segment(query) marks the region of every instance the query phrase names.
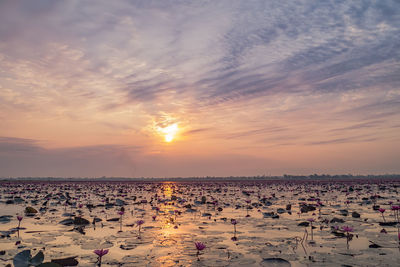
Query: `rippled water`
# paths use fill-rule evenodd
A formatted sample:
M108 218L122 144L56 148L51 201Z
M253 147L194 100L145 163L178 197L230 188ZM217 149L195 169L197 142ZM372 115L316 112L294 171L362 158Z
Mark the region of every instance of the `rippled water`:
M81 266L96 266L97 256L92 250L99 249L109 249L109 253L102 257L102 266L307 266L338 266L342 265L363 266L400 266L400 252L398 236L398 225L379 226L383 219L377 207L385 208L384 216L387 222L396 222L397 218L391 208L399 203L400 181L315 182L263 181L237 181L233 182L165 182L161 183L115 182L61 182L1 183L0 222L1 237L0 264L12 264L13 257L20 251L31 249L33 254L40 250L44 251L45 261L75 256ZM91 223L84 226L59 224L63 220L76 217L86 218ZM347 245L347 238L336 235L347 235L342 230L343 226L353 227L352 238ZM194 242L203 242L207 248L200 252L199 260ZM32 207L40 212L28 217L24 211L26 207ZM313 219L315 228L311 239L311 226L298 226ZM300 212L302 206L315 207L315 211ZM17 215L23 216L20 230L12 229L18 226ZM330 223L333 218L344 219L343 223ZM140 233L137 220L144 220ZM236 234L231 219L237 219ZM379 248L370 247L371 243L379 244ZM94 217L101 220L92 225ZM118 212L125 209L122 219ZM383 228L388 233L380 233ZM286 208L291 203L291 210Z

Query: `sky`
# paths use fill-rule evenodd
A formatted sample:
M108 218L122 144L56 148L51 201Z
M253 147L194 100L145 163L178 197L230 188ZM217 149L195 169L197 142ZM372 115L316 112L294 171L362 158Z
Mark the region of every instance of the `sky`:
M169 177L267 175L326 173L333 174L373 174L400 173L400 2L396 0L338 1L204 0L192 1L167 0L107 1L0 0L0 177L102 177Z

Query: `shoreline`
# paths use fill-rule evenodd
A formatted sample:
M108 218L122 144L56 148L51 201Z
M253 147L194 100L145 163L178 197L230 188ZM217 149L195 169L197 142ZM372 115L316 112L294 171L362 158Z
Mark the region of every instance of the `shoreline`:
M0 183L7 183L46 182L52 182L56 183L61 182L96 182L119 183L152 183L167 182L198 183L229 182L235 183L236 182L293 182L343 182L366 181L372 182L389 181L400 181L400 175L379 175L373 176L369 175L367 176L350 176L346 177L340 176L324 176L326 177L318 176L274 176L268 177L264 176L258 177L187 177L183 178L179 177L167 178L137 178L115 177L87 178L66 178L44 177L35 177L1 178Z

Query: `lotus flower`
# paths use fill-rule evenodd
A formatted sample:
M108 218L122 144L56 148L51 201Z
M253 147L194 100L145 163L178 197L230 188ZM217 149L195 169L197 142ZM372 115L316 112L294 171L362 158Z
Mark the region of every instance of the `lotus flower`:
M107 254L110 251L107 249L102 249L100 250L96 250L92 251L97 255L98 255L98 266L100 267L101 265L101 261L103 256Z
M378 209L382 216L384 221L386 221L384 215L385 209L384 208L380 208Z
M197 255L198 261L200 260L199 255L200 255L200 251L204 250L206 247L206 245L204 243L200 242L195 242L195 244L197 251Z
M351 232L353 232L353 228L348 226L343 226L342 229L345 233L346 231L347 247L348 250L349 246L349 242L351 238L350 233Z
M200 242L195 242L196 249L199 251L201 251L205 249L206 247L206 245L204 243Z
M353 232L353 228L348 226L343 226L342 229L343 231L349 233L349 232Z
M20 224L23 218L22 216L17 216L18 224L18 228L17 226L18 230L20 228Z
M94 250L94 253L100 257L104 256L104 255L108 254L109 250L107 249L102 249L100 250Z
M236 235L236 228L237 220L235 219L231 219L231 224L234 225L234 232Z

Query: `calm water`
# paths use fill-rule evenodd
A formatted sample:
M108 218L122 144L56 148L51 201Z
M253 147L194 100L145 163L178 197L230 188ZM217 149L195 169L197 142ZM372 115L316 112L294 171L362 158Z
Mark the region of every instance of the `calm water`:
M109 253L102 257L102 266L300 266L338 266L342 265L363 266L400 266L400 254L396 211L390 210L399 203L400 181L379 181L335 182L242 181L238 182L184 182L143 183L135 182L61 182L1 183L0 222L0 251L4 251L4 255L0 255L0 265L12 264L13 257L19 252L30 248L33 255L42 249L46 261L74 256L81 266L96 266L97 256L92 250L99 249L109 249ZM86 225L65 225L76 217L87 219L90 223ZM197 256L195 242L203 242L207 247ZM24 212L27 207L34 207L38 212L29 216ZM343 226L348 226L353 229L348 238ZM17 215L23 216L19 230L15 229L18 225ZM380 226L384 220L394 225ZM385 208L384 219L378 207ZM235 233L231 218L237 221ZM139 231L138 220L144 220ZM335 218L345 222L330 222ZM370 247L374 242L379 248ZM310 220L314 228L311 234ZM298 226L307 222L309 226ZM120 215L121 207L125 212Z

